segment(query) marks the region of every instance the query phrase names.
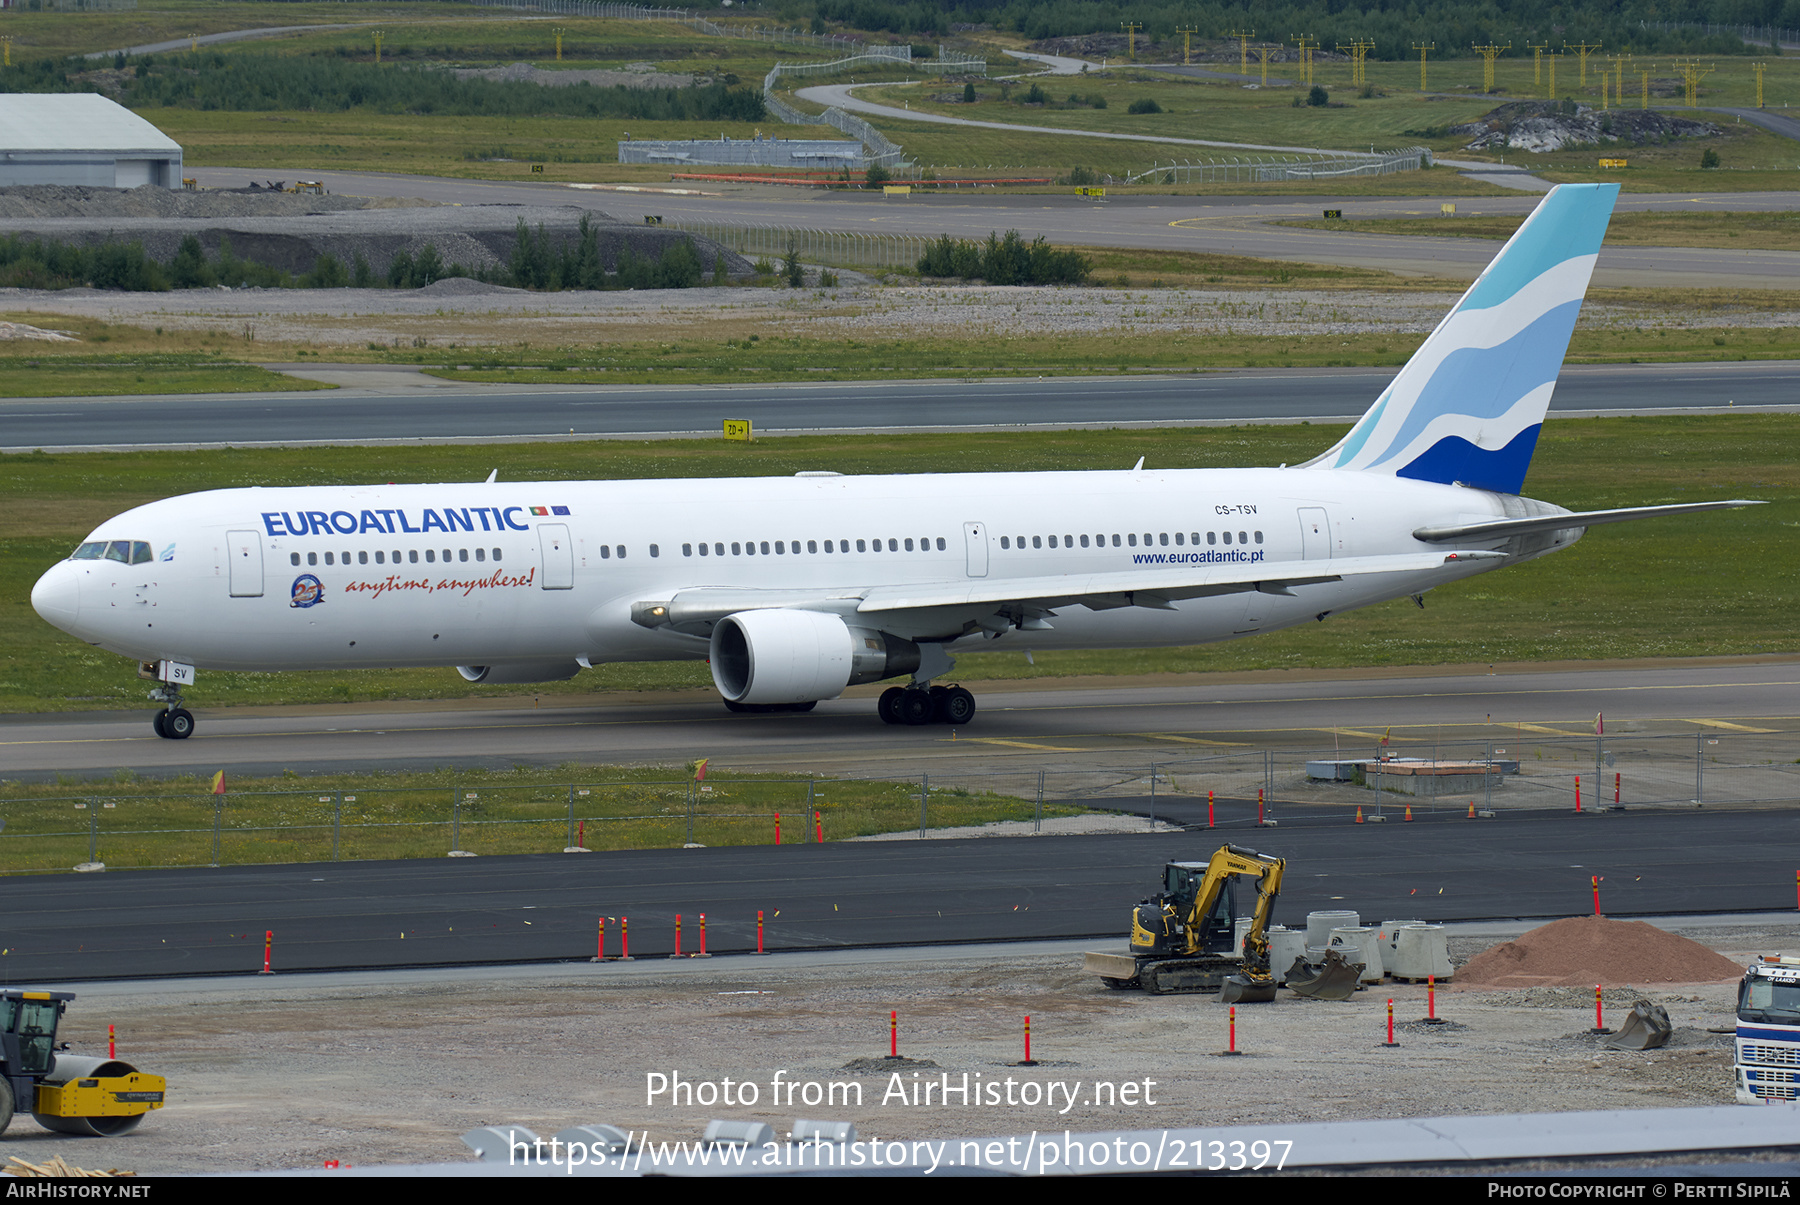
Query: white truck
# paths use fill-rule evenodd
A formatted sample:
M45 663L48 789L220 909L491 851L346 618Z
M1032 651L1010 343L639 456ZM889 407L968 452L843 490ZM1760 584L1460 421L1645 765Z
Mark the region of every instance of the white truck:
M1800 956L1765 956L1750 965L1739 987L1735 1044L1736 1100L1743 1105L1800 1101Z

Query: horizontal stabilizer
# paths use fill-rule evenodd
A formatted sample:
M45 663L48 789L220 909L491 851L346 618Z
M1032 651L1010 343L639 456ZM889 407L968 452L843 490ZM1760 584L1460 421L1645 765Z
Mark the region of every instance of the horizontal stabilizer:
M1419 528L1412 533L1415 539L1437 543L1493 540L1532 532L1574 529L1655 517L1759 505L1765 503L1749 500L1728 500L1711 502L1578 512L1569 512L1548 516L1497 520L1457 526Z

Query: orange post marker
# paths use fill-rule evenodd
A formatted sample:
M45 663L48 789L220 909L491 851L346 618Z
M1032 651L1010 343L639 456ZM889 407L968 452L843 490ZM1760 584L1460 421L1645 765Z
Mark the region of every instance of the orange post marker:
M775 828L775 844L779 846L781 843L781 827L780 822L781 818L779 813L774 814Z
M116 1059L115 1029L114 1025L109 1024L108 1028L109 1042L109 1052L108 1056L109 1060Z
M271 960L272 946L272 931L265 931L265 954L261 974L272 974Z
M1387 1047L1395 1047L1399 1044L1394 1040L1394 1002L1391 997L1387 1001L1387 1039L1383 1045Z
M1428 976L1428 1020L1435 1020L1435 974Z
M1024 1019L1024 1058L1020 1065L1025 1066L1037 1066L1031 1055L1031 1025L1030 1016L1026 1015Z
M1258 826L1262 825L1264 821L1264 808L1265 804L1264 795L1264 788L1258 788Z
M694 955L696 957L710 957L707 951L706 934L706 914L702 913L700 916L700 948L698 954Z
M816 843L823 843L822 828L822 817L820 811L815 809L815 837Z
M1590 1032L1596 1034L1603 1034L1613 1032L1604 1026L1603 1017L1602 990L1601 985L1595 984L1595 1026Z
M605 934L605 918L601 916L598 920L598 929L597 952L594 961L599 962L607 961L604 954Z
M674 953L670 956L673 960L682 957L681 946L681 937L682 921L681 914L676 914L675 919L675 934Z
M1581 802L1581 783L1580 776L1576 775L1574 780L1575 796L1575 810L1578 814L1582 811Z
M635 960L629 955L628 932L628 917L621 916L621 955L619 961L630 961Z
M1209 789L1208 796L1208 828L1215 827L1214 808L1214 791Z
M890 1012L890 1057L897 1058L897 1010Z
M1591 876L1592 884L1594 907L1594 914L1596 917L1601 916L1598 886L1599 876Z
M1619 805L1621 801L1621 787L1622 773L1615 772L1615 806Z
M1235 1039L1235 1006L1231 1006L1229 1010L1229 1020L1228 1055L1236 1055L1240 1053L1237 1049Z
M764 946L764 912L758 909L757 916L757 951L758 955L766 953Z

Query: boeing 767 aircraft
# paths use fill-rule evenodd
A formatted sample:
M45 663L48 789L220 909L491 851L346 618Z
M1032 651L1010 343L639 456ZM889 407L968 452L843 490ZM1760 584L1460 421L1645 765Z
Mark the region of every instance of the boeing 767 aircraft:
M455 667L470 683L553 682L606 662L707 659L727 709L803 711L853 685L909 676L880 696L879 715L890 724L969 723L977 705L967 689L942 683L962 650L1157 647L1221 641L1319 620L1567 548L1594 524L1749 504L1737 500L1578 513L1519 495L1617 194L1618 185L1564 185L1552 191L1339 444L1305 464L1268 469L1102 471L856 477L816 471L783 478L252 488L203 492L141 506L105 522L35 585L31 602L44 619L83 640L136 660L157 681L155 731L185 739L195 724L181 697L198 670L265 671L411 666Z

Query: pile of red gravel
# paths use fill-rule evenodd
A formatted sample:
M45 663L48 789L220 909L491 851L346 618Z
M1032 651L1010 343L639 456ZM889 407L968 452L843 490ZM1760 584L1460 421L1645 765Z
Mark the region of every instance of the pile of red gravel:
M1622 922L1592 915L1556 921L1483 951L1455 972L1458 985L1506 988L1541 986L1576 986L1657 983L1697 983L1739 979L1744 969L1737 963L1692 940L1672 934L1644 922Z

